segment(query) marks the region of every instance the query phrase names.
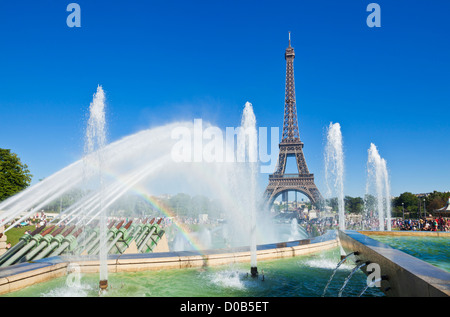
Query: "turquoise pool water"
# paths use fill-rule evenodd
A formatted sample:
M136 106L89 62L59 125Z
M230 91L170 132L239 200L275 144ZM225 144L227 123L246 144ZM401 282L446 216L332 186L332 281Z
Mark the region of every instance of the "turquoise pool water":
M450 238L446 237L415 236L399 236L377 235L370 235L369 237L379 241L429 263L449 272L450 272Z
M152 271L129 273L109 273L109 290L101 296L122 297L269 297L320 297L332 273L340 259L339 247L331 250L317 254L283 259L258 262L259 278L255 279L248 276L249 264L245 263L215 267ZM99 296L98 291L98 274L82 274L74 276L72 272L72 275L55 279L51 281L31 286L25 289L5 295L5 296L52 297L74 296L87 297ZM325 297L333 297L337 296L345 280L355 266L351 263L344 263L337 271L326 293ZM354 274L344 290L342 296L347 297L358 296L366 285L366 276L359 270ZM385 296L382 292L372 286L362 296Z

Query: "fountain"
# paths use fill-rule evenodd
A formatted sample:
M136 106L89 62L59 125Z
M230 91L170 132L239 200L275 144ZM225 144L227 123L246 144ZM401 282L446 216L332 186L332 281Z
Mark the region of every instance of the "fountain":
M321 236L316 239L306 236L294 218L288 226L287 242L280 242L279 228L264 217L256 217L258 196L256 182L258 167L256 121L252 105L247 102L243 110L241 123L237 135L237 154L234 162L202 162L194 161L174 162L173 151L178 140L167 132L181 128L191 136L196 134L195 122L178 122L138 132L106 145L104 91L99 86L90 107L90 117L86 134L86 150L83 158L22 192L0 203L0 209L4 210L0 226L11 221L16 223L74 188L84 188L83 195L59 215L57 222L23 237L18 245L0 258L0 263L14 270L14 265L62 265L67 259L85 261L100 258L95 290L109 290L101 294L114 296L127 294L125 290L118 291L107 284L129 282L129 275L119 276L134 266L141 270L150 270L161 267L186 268L183 274L158 272L165 280L164 285L172 285L171 277L180 276L177 286L189 279L196 287L189 290L188 296L229 295L231 286L234 296L323 296L334 287L331 282L335 276L345 278L344 284L339 290L339 296L350 287L352 293L368 296L380 296L379 291L371 289L361 272L368 262L364 260L347 274L338 271L349 256L359 254L353 249L334 269L336 256L317 272L317 260L333 248L334 253L339 252L337 238ZM174 212L157 203L152 194L168 183L174 190L186 188L214 193L222 208L227 211L225 224L210 230L203 228L198 232L190 232L179 223ZM330 124L327 135L326 160L327 187L332 183L339 200L339 228L345 230L343 202L343 162L342 139L339 123ZM106 212L119 198L130 192L135 192L158 208L159 217L125 219ZM188 243L191 249L186 249L185 241L179 240L179 252L160 252L152 256L155 245L167 229L162 222L163 218L173 219L173 225ZM380 176L380 194L388 198L389 186L385 161L380 158L373 143L369 151L370 175ZM250 276L258 277L258 265L264 262L263 285L256 279L245 279L240 267L212 269L210 263L224 264L231 256L233 263L250 260ZM158 287L155 293L173 297L172 289L162 289L156 282L139 290L147 295ZM227 249L218 249L212 242L212 235L223 234ZM71 262L67 267L67 271L75 269L74 286L80 288L80 267ZM141 285L144 276L151 278L153 273L136 273L130 274L136 277L133 285ZM112 269L120 273L108 274L107 257L109 253L116 259ZM288 260L283 258L298 256L300 251L314 254L301 253L301 259ZM356 286L348 282L354 276L359 276ZM216 293L219 281L224 285L219 287L223 293ZM271 262L269 252L278 259ZM84 297L89 288L82 287ZM306 285L300 292L298 284ZM125 253L130 247L134 254ZM185 292L174 296L186 296Z
M290 234L288 240L289 241L300 240L304 237L300 231L298 222L297 218L292 218L290 226Z
M333 193L337 194L338 202L339 226L339 230L345 230L345 216L344 193L344 183L343 179L344 171L344 163L343 144L340 123L330 123L327 132L327 141L324 154L325 156L325 175L327 191L327 195L330 199ZM331 182L333 188L329 187Z
M386 162L380 155L376 146L372 142L368 151L368 152L367 170L368 174L366 185L366 197L370 197L369 195L374 192L374 197L376 197L376 210L371 216L371 212L368 207L367 200L365 206L366 221L369 225L370 228L374 226L369 224L373 223L377 216L379 231L385 231L385 221L387 231L391 231L391 208L390 185ZM376 190L372 190L374 186Z
M107 253L104 247L108 240L106 237L107 211L104 207L104 186L103 175L104 161L106 157L104 153L104 149L106 145L106 131L105 108L105 95L101 86L98 86L97 90L89 109L90 116L87 125L85 147L85 155L83 159L86 169L93 168L97 178L98 196L96 203L100 211L99 218L99 234L101 246L99 250L100 266L100 280L99 284L101 290L105 290L107 286L108 271L107 266Z
M233 297L241 298L246 297L266 297L275 308L275 303L269 298L278 297L319 297L339 254L338 250L334 248L319 254L270 260L258 261L258 266L264 265L265 282L247 276L248 272L248 263L234 263L229 265L200 268L169 269L114 273L109 273L109 282L111 286L104 296L111 297L158 297L158 300L169 298L172 304L167 310L171 308L186 297L190 297L192 302L198 297L204 298L227 297L227 301L233 302ZM69 272L67 275L34 285L16 292L4 295L17 297L26 296L30 297L37 296L52 297L71 296L94 297L98 296L96 290L98 286L98 275L93 273L78 273ZM365 286L365 275L361 272L356 272L346 287L346 294L358 295ZM335 276L336 282L345 279L350 271L349 266L345 266ZM369 288L364 295L370 297L383 295L375 288ZM259 266L260 275L264 274ZM333 293L339 290L333 287Z
M137 191L148 197L150 192L160 185L162 180L174 184L181 179L190 187L193 183L211 185L224 209L232 211L227 218L228 229L222 231L228 240L227 245L232 247L250 245L251 259L251 275L257 276L256 244L274 240L258 240L258 236L266 239L277 235L275 227L268 222L265 227L257 228L256 206L258 199L256 180L258 170L256 121L251 103L246 102L242 115L241 125L238 129L235 162L204 162L200 164L193 162L175 162L170 159L176 141L169 132L182 126L189 132L195 131L195 127L189 122L179 122L164 126L139 132L110 144L106 144L105 95L100 85L89 108L89 119L87 123L84 156L78 161L1 203L0 208L5 211L0 222L4 224L16 218L23 209L28 212L5 231L12 227L22 219L73 189L82 188L83 196L60 213L54 221L55 230L48 230L38 246L34 247L36 243L29 244L15 260L29 261L66 253L91 256L98 255L100 260L100 289L106 289L108 284L107 253L113 251L123 253L130 242L135 241L139 253L149 249L147 241L156 241L161 234L160 228L155 233L154 218L148 225L140 224L133 227L130 222L118 236L124 221L115 227L111 220L107 228L108 210L119 198L131 191ZM212 238L204 231L201 236L205 241ZM155 239L149 239L153 234L160 235ZM191 234L189 240L195 240L195 234ZM120 240L121 246L114 247ZM128 229L134 230L132 236Z
M245 208L249 210L250 236L251 268L251 276L254 277L258 276L257 266L256 245L256 208L258 199L257 198L256 189L257 185L256 182L258 165L257 164L257 139L256 120L251 103L246 102L243 112L238 138L238 156L243 160L245 165L241 172L246 173L249 180L250 186L248 193L247 192L248 198L244 200L248 202Z

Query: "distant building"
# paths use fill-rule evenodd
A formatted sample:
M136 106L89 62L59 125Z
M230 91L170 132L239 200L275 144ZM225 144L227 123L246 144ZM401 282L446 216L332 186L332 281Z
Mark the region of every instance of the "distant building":
M415 196L419 198L426 197L427 197L433 193L431 192L427 193L418 193L414 194ZM441 193L449 193L450 191L444 191Z
M417 197L420 198L429 196L431 193L419 193L417 194L413 194Z

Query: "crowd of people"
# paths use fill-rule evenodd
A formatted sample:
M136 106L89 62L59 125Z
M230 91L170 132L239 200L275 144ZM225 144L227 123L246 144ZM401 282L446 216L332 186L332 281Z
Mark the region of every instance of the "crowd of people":
M393 229L403 230L422 231L450 231L450 219L441 217L436 217L432 218L408 219L395 219L392 224Z
M302 225L310 237L312 237L322 235L328 230L336 229L338 225L337 221L332 217L320 217L322 218L304 219L303 218L299 220L299 224Z
M427 231L443 231L450 232L450 218L438 217L429 218L409 219L393 218L391 221L391 230L396 230ZM323 234L328 230L339 229L339 223L337 217L328 217L326 218L304 219L300 219L299 222L306 230L310 236L315 236ZM350 218L347 218L345 228L352 230L377 230L379 227L378 219L368 219L370 220L362 219L358 220Z
M27 226L36 226L36 228L38 228L45 225L49 220L47 216L44 212L37 212L37 213L25 219L22 219L22 221L16 224L16 219L14 219L7 223L5 227L10 227L8 226L14 225L14 227L19 228Z

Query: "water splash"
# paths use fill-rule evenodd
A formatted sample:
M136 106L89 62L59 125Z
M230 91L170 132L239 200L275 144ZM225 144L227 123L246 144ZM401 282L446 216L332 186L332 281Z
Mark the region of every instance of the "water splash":
M95 94L89 108L89 117L86 130L85 141L85 154L89 155L95 152L97 156L101 156L103 152L99 151L104 148L106 144L106 134L105 99L105 94L103 90L102 86L98 86ZM103 163L100 158L97 163Z
M297 219L295 218L294 217L291 221L290 228L290 233L288 241L291 241L300 240L304 238L304 234L300 232L300 230Z
M330 123L327 132L327 141L325 149L325 175L327 191L327 196L331 199L333 193L337 195L338 203L339 225L339 230L345 230L345 216L344 193L344 162L343 143L340 123Z
M80 285L70 286L71 287L65 286L59 287L52 289L47 292L42 294L41 297L88 297L95 290L92 285L86 284L78 284Z
M378 221L378 230L383 231L385 230L385 221L387 230L391 231L391 207L390 186L386 160L381 157L376 146L372 142L368 151L367 172L368 173L366 185L366 198L373 193L376 198L376 206L367 206L368 205L366 200L366 222L373 223L376 216ZM368 210L372 207L376 210ZM376 190L372 190L374 186Z
M230 269L223 270L213 273L211 277L210 276L210 281L214 284L220 287L227 288L237 289L241 290L246 288L243 277L244 273L237 270L233 268L228 268Z

